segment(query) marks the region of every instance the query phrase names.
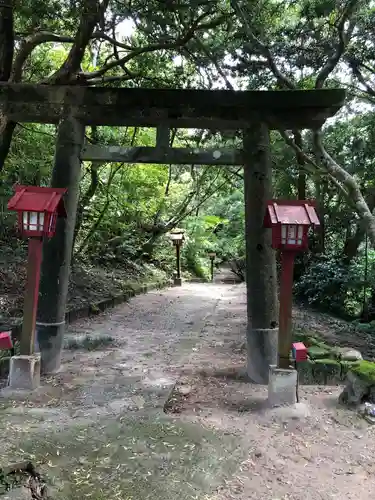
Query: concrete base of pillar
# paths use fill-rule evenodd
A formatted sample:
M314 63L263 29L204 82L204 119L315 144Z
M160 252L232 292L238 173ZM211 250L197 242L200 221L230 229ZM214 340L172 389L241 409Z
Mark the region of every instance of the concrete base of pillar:
M174 280L174 286L181 286L182 284L182 278L179 278L175 277Z
M269 367L268 403L273 407L289 405L296 405L297 377L297 371L293 369L284 369L278 368L274 365Z
M9 388L16 390L34 390L40 386L40 369L41 365L40 358L40 354L35 354L33 355L27 355L13 356L10 360L9 383Z
M251 382L258 384L268 384L269 378L269 365L277 365L278 351L278 328L270 329L254 329L248 326L247 335L247 374Z

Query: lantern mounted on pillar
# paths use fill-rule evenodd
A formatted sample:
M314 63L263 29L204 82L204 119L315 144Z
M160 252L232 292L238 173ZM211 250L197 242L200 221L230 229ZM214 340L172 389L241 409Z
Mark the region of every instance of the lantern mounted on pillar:
M181 246L185 238L184 237L184 232L182 231L175 231L170 233L170 238L175 246Z
M183 243L185 239L184 232L183 230L177 230L177 229L170 233L169 232L169 236L173 244L176 248L176 271L174 279L174 285L179 286L183 285L182 284L181 273L180 254L180 250Z
M18 212L18 230L22 238L28 238L28 256L27 279L24 306L23 323L20 346L21 355L30 355L34 353L35 337L35 327L38 299L43 239L55 236L57 217L66 217L66 212L63 197L67 190L63 188L54 188L16 185L14 195L8 203L8 210Z
M51 238L55 233L57 217L66 217L66 211L62 197L67 190L60 188L53 188L34 186L25 186L15 185L15 194L8 203L8 210L18 212L18 230L21 236L25 238L33 237L44 238L42 237Z
M321 225L315 210L315 202L307 200L273 200L268 202L266 214L264 222L264 227L272 229L272 247L275 249L301 251L308 249L308 231L310 227Z
M272 228L272 248L281 250L280 306L279 314L278 357L278 364L279 368L288 369L290 365L290 351L292 347L292 331L291 327L293 274L294 259L297 252L308 250L308 229L321 225L315 209L315 201L305 200L272 200L267 203L267 207L264 222L264 228Z

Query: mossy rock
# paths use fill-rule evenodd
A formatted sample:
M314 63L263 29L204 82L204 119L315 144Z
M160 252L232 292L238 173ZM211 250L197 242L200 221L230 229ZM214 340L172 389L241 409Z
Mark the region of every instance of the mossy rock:
M373 383L375 386L375 363L368 361L363 360L365 361L360 361L355 364L350 369L350 371L354 373L356 375L361 379L369 383Z
M356 365L351 367L347 373L346 386L340 395L339 400L342 403L352 405L359 405L366 401L371 403L375 403L375 363L367 361L359 361Z
M335 385L340 384L341 380L341 364L337 360L329 358L324 359L319 359L315 360L313 367L313 372L315 383L318 385Z
M311 359L315 360L322 359L328 359L335 358L334 352L333 349L328 346L324 344L320 344L322 345L316 345L309 347L307 351L310 358Z
M341 377L340 377L342 381L345 381L347 376L347 373L355 367L361 362L359 361L340 361L341 369Z

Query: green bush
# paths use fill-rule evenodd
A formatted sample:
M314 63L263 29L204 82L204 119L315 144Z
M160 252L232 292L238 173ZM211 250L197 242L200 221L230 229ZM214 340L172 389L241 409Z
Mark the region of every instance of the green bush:
M198 250L194 242L194 241L186 243L184 250L184 265L185 269L195 276L204 279L208 279L208 275L207 258L205 259L199 256Z
M353 265L345 265L341 260L327 257L311 262L306 271L295 284L295 293L298 298L324 310L330 311L344 317L354 317L361 313L361 295L357 292L363 287L363 283L357 266Z

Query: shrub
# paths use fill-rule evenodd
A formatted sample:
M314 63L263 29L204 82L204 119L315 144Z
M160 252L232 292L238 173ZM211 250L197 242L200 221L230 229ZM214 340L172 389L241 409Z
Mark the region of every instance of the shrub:
M297 297L313 305L325 310L331 311L343 317L352 317L357 315L361 312L360 295L358 292L363 286L358 272L358 268L354 265L346 265L340 259L326 257L311 262L306 271L295 284L295 292Z

